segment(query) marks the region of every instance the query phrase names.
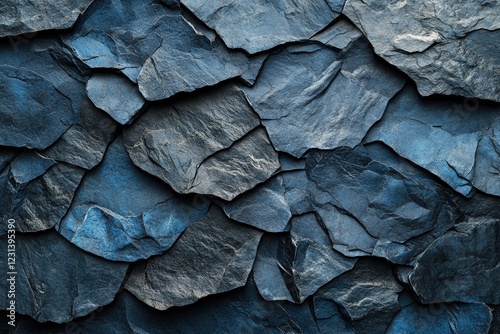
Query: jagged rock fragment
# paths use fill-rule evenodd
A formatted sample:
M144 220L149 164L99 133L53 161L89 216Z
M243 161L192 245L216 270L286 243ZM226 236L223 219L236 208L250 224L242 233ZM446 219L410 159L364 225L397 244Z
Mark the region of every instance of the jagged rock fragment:
M128 265L123 263L111 262L87 253L72 245L54 231L49 231L33 234L16 234L15 243L16 262L15 267L17 272L15 293L16 311L21 314L26 314L41 322L51 321L58 323L68 322L74 318L84 316L101 306L109 304L113 300L125 277ZM1 274L0 287L2 291L9 291L8 280L10 276L5 269ZM0 308L6 311L9 300L6 293L0 297ZM7 237L1 237L0 242L2 249L7 249ZM7 268L7 256L1 256L0 264L3 268Z
M410 283L414 291L424 303L456 302L482 302L490 304L500 304L500 298L500 255L498 249L500 242L500 220L469 219L467 222L456 225L452 229L437 240L427 249L417 261L414 269L410 274Z
M260 0L252 2L241 0L229 2L219 0L207 2L200 0L181 0L182 4L186 6L196 16L219 34L229 48L244 49L251 54L270 49L278 45L307 39L324 28L337 17L342 10L344 0L316 1L270 1Z
M371 254L402 264L410 262L453 225L460 213L452 199L452 193L427 176L408 172L408 167L404 168L389 159L394 155L382 147L369 150L360 146L355 149L342 148L329 152L315 152L308 155L306 170L310 181L308 190L313 206L329 231L335 249L349 256L359 256Z
M302 303L305 299L316 292L322 286L334 278L349 270L354 266L356 259L348 258L332 249L331 243L327 235L317 221L313 213L292 218L292 227L289 235L265 236L259 249L254 268L254 279L261 295L267 300L286 300L298 303Z
M5 0L0 3L0 37L18 35L52 29L63 29L70 28L80 16L94 0L43 0L39 1L19 0Z
M363 258L358 261L352 270L336 278L318 291L314 298L315 305L326 300L332 301L339 305L343 314L351 321L355 333L360 334L364 333L369 334L385 333L386 330L395 314L399 311L398 293L403 289L397 282L392 275L392 269L390 265L380 260L375 259Z
M466 100L455 98L423 98L419 96L413 85L408 85L390 102L382 120L371 129L367 136L366 141L381 141L391 147L399 154L433 173L451 186L458 192L466 196L472 196L474 187L494 195L500 195L500 180L499 176L500 156L500 144L497 139L500 128L500 122L498 118L499 106L488 101Z
M406 73L416 82L420 94L427 96L433 94L459 95L500 101L500 75L499 77L500 65L497 51L500 47L500 24L497 1L480 1L452 0L445 3L435 0L396 2L389 0L347 0L343 12L367 37L377 54Z
M252 106L259 115L270 136L271 141L278 151L286 152L296 157L302 156L310 148L332 149L342 146L354 147L359 144L371 126L380 119L390 98L403 87L404 79L400 74L375 58L367 43L359 38L345 53L339 53L321 44L312 43L292 45L270 56L265 63L257 81L252 88L243 88Z
M66 162L86 169L90 169L98 165L102 159L108 145L112 139L117 127L117 123L112 120L107 114L99 110L92 104L90 100L86 99L83 103L80 112L80 120L69 128L55 143L48 148L38 153L41 155L59 161Z
M87 83L86 87L88 96L95 106L103 110L116 120L119 124L129 124L143 107L145 102L136 85L125 77L114 73L103 73L99 72L94 74Z
M74 194L84 174L84 169L64 163L57 163L53 160L45 158L33 151L23 151L0 173L0 196L2 200L0 204L0 220L5 223L9 218L17 221L16 230L23 232L36 232L51 228L60 222L70 205ZM6 233L7 224L3 223L0 229L0 234Z
M231 221L224 214L220 208L213 205L208 214L192 225L186 230L172 248L160 256L151 258L144 264L139 264L135 266L125 287L142 301L158 310L164 310L174 306L181 306L191 304L203 297L232 290L245 285L249 274L252 268L255 256L262 232Z
M232 83L208 89L168 105L153 107L143 115L129 128L124 131L124 141L131 158L137 166L170 184L177 192L186 193L212 194L226 200L230 200L245 191L268 179L279 166L278 156L269 142L263 128L258 128L259 119L248 104L242 92Z
M188 226L208 211L208 200L189 196L179 196L166 185L134 166L123 145L122 138L118 137L110 146L101 164L87 174L78 190L67 214L58 227L58 231L71 242L87 251L110 260L131 262L162 253L170 247L184 230Z

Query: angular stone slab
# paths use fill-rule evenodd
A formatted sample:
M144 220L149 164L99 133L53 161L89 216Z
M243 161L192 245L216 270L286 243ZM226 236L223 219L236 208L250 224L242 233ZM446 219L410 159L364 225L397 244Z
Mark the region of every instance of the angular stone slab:
M376 58L365 41L360 39L351 45L348 51L341 54L321 44L311 43L290 46L270 56L265 63L257 81L252 88L243 88L252 106L259 115L270 136L271 141L278 151L285 152L300 158L309 148L332 149L343 146L353 147L359 144L371 126L380 119L390 98L403 87L404 79L401 75Z
M80 113L80 120L69 128L52 146L38 153L41 155L59 161L61 161L87 169L90 169L98 165L102 159L107 148L112 139L117 128L117 123L105 113L94 106L90 100L86 99L83 103Z
M322 1L269 1L261 0L250 2L239 0L228 3L221 0L207 2L200 0L181 0L182 4L186 6L196 16L219 34L229 48L244 49L251 54L270 49L278 45L307 39L324 28L337 17L342 10L343 0Z
M315 152L308 155L306 170L310 182L308 188L313 206L329 231L335 249L349 256L358 256L370 254L385 258L393 262L402 264L409 263L454 224L460 215L456 205L452 200L451 191L426 176L407 172L408 168L399 167L389 159L395 154L378 147L378 156L366 149L360 146L355 149L342 148L329 152Z
M292 227L289 235L273 236L269 235L265 236L259 249L254 268L254 279L262 297L267 300L286 300L298 303L302 303L306 298L313 294L322 286L334 278L349 270L354 266L356 259L348 258L332 249L331 242L313 214L308 214L292 218Z
M95 106L107 113L120 124L129 124L143 107L145 103L144 99L140 93L137 86L125 77L114 73L106 73L96 72L89 80L86 87L88 96Z
M388 0L381 1L347 0L343 12L349 19L361 29L373 46L376 53L406 73L416 82L420 94L426 96L434 94L457 95L500 101L500 76L498 76L500 69L499 59L497 51L500 47L500 21L498 17L498 2L472 2L464 0L452 0L445 4L434 0L429 0L414 2L395 2Z
M34 1L5 0L0 5L0 37L18 35L52 29L66 29L71 27L79 17L94 0L63 0L49 1L45 0L32 2Z
M499 105L485 101L453 98L423 98L419 96L414 86L409 84L390 102L382 120L372 128L366 137L366 141L382 141L392 148L400 155L435 174L464 196L472 196L473 187L494 195L500 195L500 181L498 167L500 166L499 143L497 137L500 130L500 123L498 119Z
M500 254L497 250L500 243L500 220L469 219L469 222L459 224L431 245L417 261L414 269L410 275L410 284L423 303L456 302L482 302L490 304L500 304L500 265Z
M242 92L234 84L226 84L202 91L166 106L153 107L144 114L129 128L124 130L124 142L134 163L142 169L158 177L172 186L179 193L190 193L211 194L229 201L245 191L268 179L279 166L278 156L269 142L265 131L260 128L255 129L259 124L259 119L248 104Z
M364 333L383 334L386 330L395 314L399 311L400 307L398 300L398 294L403 288L398 283L392 275L392 268L387 262L372 258L362 258L356 264L354 269L336 278L318 291L314 299L315 303L318 301L331 300L339 305L343 312L352 323L355 333Z
M75 318L85 316L99 307L108 304L113 300L125 277L128 265L123 263L111 262L89 254L72 245L54 231L49 231L35 234L16 234L15 250L16 254L16 311L22 314L26 314L41 322L51 321L58 323L68 322ZM4 291L8 291L7 274L5 270L1 273L0 288ZM0 308L6 311L8 304L7 293L0 297ZM0 242L1 248L7 250L7 237L1 237ZM1 256L0 263L3 268L7 268L7 256Z
M440 333L444 334L465 333L492 333L488 331L492 317L491 311L487 305L478 303L472 304L461 304L463 303L450 304L440 303L442 304L421 305L414 303L403 308L395 317L387 331L387 334L412 333Z
M84 174L84 170L78 167L63 163L57 163L53 160L44 158L33 151L23 151L0 173L0 195L3 199L0 203L0 218L4 223L9 219L17 220L16 230L23 232L35 232L50 229L61 221L71 204L75 192ZM7 224L1 224L0 235L7 232Z
M110 146L101 164L86 175L77 193L67 214L58 227L58 231L71 242L87 251L110 260L131 262L162 253L170 247L184 230L188 226L206 213L208 209L208 200L189 196L180 196L163 183L134 166L123 145L122 138L118 137Z
M145 303L159 310L165 310L171 307L191 304L203 297L232 290L245 285L252 267L262 232L233 222L226 217L220 208L212 206L209 213L188 228L170 250L160 256L149 259L145 264L136 264L125 286L128 290Z

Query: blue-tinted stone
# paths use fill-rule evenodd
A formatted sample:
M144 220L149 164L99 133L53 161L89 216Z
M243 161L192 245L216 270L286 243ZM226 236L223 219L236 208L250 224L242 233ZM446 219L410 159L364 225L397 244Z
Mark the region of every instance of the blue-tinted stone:
M86 175L77 193L67 214L58 227L59 232L78 247L107 259L121 261L134 261L162 253L170 247L184 230L188 226L208 211L208 200L189 196L180 196L174 192L165 184L134 166L125 149L120 136L110 146L101 164Z

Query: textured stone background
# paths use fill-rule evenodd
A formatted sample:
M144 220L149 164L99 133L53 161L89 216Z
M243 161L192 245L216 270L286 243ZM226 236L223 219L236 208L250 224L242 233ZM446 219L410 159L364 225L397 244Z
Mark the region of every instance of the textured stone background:
M3 0L0 4L0 311L0 333L325 333L354 334L401 333L500 334L500 5L499 1L434 0L168 0ZM16 220L16 327L7 325L7 220Z

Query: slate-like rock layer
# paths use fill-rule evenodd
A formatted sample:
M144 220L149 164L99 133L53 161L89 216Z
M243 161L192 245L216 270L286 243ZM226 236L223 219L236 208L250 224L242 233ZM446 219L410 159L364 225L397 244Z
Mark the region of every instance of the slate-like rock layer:
M458 301L465 302L481 302L491 304L500 304L500 261L500 254L498 250L500 243L500 220L492 220L472 219L465 223L455 225L453 229L435 242L427 249L417 261L414 269L410 275L410 283L416 293L424 303L433 303Z
M342 9L343 0L295 1L286 0L276 1L259 0L251 2L240 0L228 2L221 0L212 1L192 0L180 0L191 12L219 34L229 48L244 49L251 54L270 49L278 45L301 40L306 40L324 28L338 16Z
M371 126L381 118L390 98L403 87L404 79L401 75L377 59L363 40L359 39L341 53L323 45L314 43L292 45L270 56L266 61L255 85L244 90L251 104L260 117L269 134L271 141L277 150L299 157L309 149L332 149L343 146L353 147L359 144Z
M49 231L35 234L16 234L16 265L17 269L15 299L17 312L29 315L40 322L52 321L58 323L68 322L75 318L84 316L101 306L109 304L113 300L125 277L128 265L123 263L111 262L87 253L72 245L54 231ZM7 273L5 269L1 275L0 288L4 291L8 291ZM0 308L6 309L10 300L5 292L0 299ZM7 256L1 256L0 263L3 268L7 268ZM1 249L7 249L7 238L3 237L0 241Z
M343 12L355 24L361 29L373 46L377 54L409 75L417 84L420 93L425 96L433 94L459 95L500 101L500 83L498 55L500 44L500 23L498 11L498 1L480 1L452 0L445 3L435 0L396 2L389 0L347 0Z
M402 91L391 100L380 122L373 127L366 137L366 141L382 141L392 148L399 154L435 174L464 196L472 196L473 187L494 195L500 195L500 143L498 139L500 124L498 117L499 108L497 104L486 101L439 97L433 98L421 98L412 84L408 84Z
M255 256L262 232L233 222L226 217L220 208L213 205L208 214L188 228L170 250L160 256L149 259L146 264L136 264L125 287L145 303L159 310L164 310L174 306L182 306L191 304L203 297L213 294L229 291L245 285L249 274L252 268Z
M176 192L210 194L228 200L232 199L241 193L268 179L279 166L278 156L269 142L264 129L256 128L259 124L259 119L248 104L242 92L233 84L224 84L198 93L182 100L175 101L171 104L154 107L142 116L129 128L124 131L124 141L131 158L137 166L170 184Z
M78 18L94 0L44 0L40 1L18 0L4 0L0 5L0 37L18 35L52 29L65 29L71 27Z
M110 260L125 261L131 262L162 253L170 247L184 230L188 226L208 211L208 201L202 198L198 199L192 196L180 196L163 183L134 166L123 145L122 138L118 137L109 147L102 163L86 175L75 197L67 214L58 227L59 232L77 246L87 251Z

